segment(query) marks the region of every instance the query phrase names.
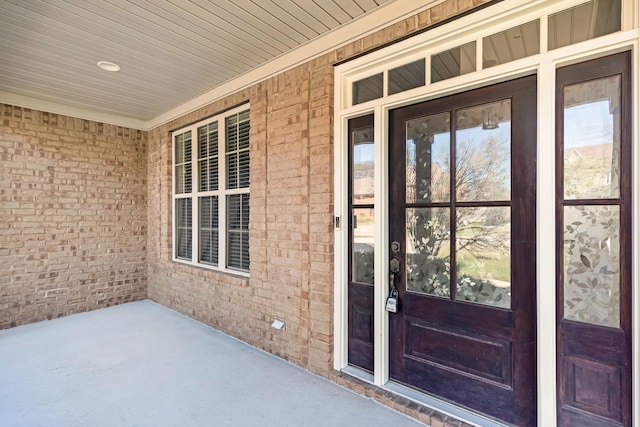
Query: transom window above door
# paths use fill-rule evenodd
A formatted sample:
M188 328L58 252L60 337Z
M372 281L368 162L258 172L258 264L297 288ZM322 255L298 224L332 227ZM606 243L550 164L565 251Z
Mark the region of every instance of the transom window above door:
M432 84L524 58L541 53L543 47L546 52L620 31L622 27L622 0L591 0L568 8L550 12L535 20L529 20L517 25L478 38L456 43L447 49L428 51L421 53L410 52L406 54L406 60L399 59L364 76L360 75L352 79L350 83L351 94L349 103L353 106ZM543 20L548 31L541 32Z

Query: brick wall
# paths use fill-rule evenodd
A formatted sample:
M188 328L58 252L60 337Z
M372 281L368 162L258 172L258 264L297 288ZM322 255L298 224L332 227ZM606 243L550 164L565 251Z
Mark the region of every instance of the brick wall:
M149 132L148 177L149 264L148 295L152 299L177 310L321 375L331 376L333 345L333 167L333 64L429 26L486 2L486 0L449 0L389 27L198 110ZM170 131L220 112L246 101L251 103L251 158L250 279L171 262L171 146ZM286 331L274 330L269 326L276 317L286 322Z
M9 220L0 221L0 328L143 298L150 298L310 370L330 378L431 424L451 426L462 424L372 388L332 371L333 335L333 101L333 64L455 16L489 0L448 0L435 7L209 105L146 133L62 116L0 105L0 214ZM247 101L251 104L251 158L250 279L171 262L171 131ZM273 318L285 320L285 331L271 329Z
M0 236L0 329L140 299L146 297L146 229L146 136L143 132L70 117L0 104Z

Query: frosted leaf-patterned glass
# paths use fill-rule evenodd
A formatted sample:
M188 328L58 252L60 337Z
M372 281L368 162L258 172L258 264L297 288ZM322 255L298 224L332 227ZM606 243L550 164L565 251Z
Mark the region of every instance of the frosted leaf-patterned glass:
M456 209L456 299L468 301L500 307L509 308L511 300L511 224L510 207L465 207Z
M450 223L450 208L408 208L406 212L406 275L407 279L406 288L409 291L423 293L441 297L450 297L450 254L451 250L450 243L451 234Z
M511 101L508 99L458 110L456 114L456 201L505 201L510 200L511 194Z
M620 322L620 215L618 206L564 206L564 318L577 321L619 328Z
M451 140L450 127L450 116L449 112L417 118L406 122L406 199L408 203L417 202L446 202L450 200L450 144Z
M564 157L564 199L594 199L619 197L620 149L620 137L621 133L620 112L621 82L619 75L607 77L564 87Z

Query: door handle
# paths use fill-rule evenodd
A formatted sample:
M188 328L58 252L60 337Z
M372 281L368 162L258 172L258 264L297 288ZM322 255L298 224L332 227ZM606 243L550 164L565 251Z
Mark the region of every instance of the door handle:
M390 260L390 264L389 269L390 267L390 272L395 275L396 273L397 275L400 271L400 261L396 258L395 257Z
M386 301L386 310L392 313L397 313L399 306L399 294L397 289L395 285L395 277L400 271L400 261L395 257L390 260L390 289L391 289Z

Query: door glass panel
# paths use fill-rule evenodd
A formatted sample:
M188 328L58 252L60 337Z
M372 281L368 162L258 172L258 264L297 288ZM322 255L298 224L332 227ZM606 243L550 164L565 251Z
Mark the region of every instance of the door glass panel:
M475 41L431 56L431 83L435 83L447 79L473 72L476 70L476 43Z
M425 85L425 59L421 59L419 60L388 71L388 95L390 95Z
M406 199L408 203L417 202L445 202L450 200L450 115L449 112L417 118L406 122Z
M354 208L353 213L352 240L353 244L352 263L352 281L367 284L374 284L374 208Z
M352 84L353 93L352 104L355 105L383 97L383 74L380 73L355 82Z
M538 54L540 50L540 21L536 20L500 32L487 37L483 38L483 68L487 68L533 55Z
M450 293L450 208L408 208L406 212L406 270L407 283L406 287L408 291L417 292L444 297L449 297Z
M510 266L511 256L511 228L510 207L465 207L456 209L456 299L502 307L510 308L511 286L511 270Z
M620 325L620 218L618 206L564 206L564 318L572 320L615 327Z
M373 285L374 261L374 185L375 181L374 164L374 141L372 116L351 119L349 140L350 146L350 162L349 169L351 177L351 183L350 187L351 197L350 207L351 211L351 250L351 281L360 283Z
M374 154L373 129L369 127L355 130L351 133L352 144L352 172L353 176L352 201L353 205L362 204L372 204L374 201L374 184L375 180L374 167Z
M548 46L549 50L565 46L598 37L621 30L621 0L594 0L549 16L548 27Z
M620 108L621 84L619 75L571 85L564 87L564 199L582 199L615 198L619 197L620 149Z
M505 201L510 199L511 174L511 103L509 99L458 110L456 116L456 201Z

